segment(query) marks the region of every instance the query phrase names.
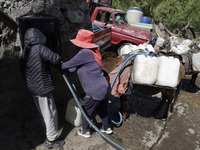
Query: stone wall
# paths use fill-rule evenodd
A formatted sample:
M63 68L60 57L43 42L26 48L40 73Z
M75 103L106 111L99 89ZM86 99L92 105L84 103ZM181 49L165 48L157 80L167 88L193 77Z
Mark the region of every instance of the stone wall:
M0 9L10 18L9 21L0 19L0 118L1 120L0 129L3 129L15 119L22 122L31 117L37 111L35 105L29 92L28 91L24 82L22 79L21 73L19 67L19 58L21 51L21 43L19 33L19 28L15 29L10 23L13 21L17 23L17 18L21 17L42 16L50 16L58 18L59 22L59 27L60 35L62 46L62 51L61 55L63 60L67 60L74 55L74 47L69 41L69 39L75 38L77 31L81 28L87 29L91 30L91 22L89 12L89 8L84 0L17 0L0 0ZM67 102L72 96L67 87L63 79L58 70L52 68L53 76L53 80L55 84L56 88L55 92L53 94L58 108L60 106L65 107ZM74 79L75 83L80 91L82 90L78 81L76 74L72 74L72 78Z

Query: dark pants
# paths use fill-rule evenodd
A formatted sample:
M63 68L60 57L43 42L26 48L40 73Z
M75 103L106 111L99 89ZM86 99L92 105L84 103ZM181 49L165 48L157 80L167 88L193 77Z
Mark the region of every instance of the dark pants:
M99 116L102 120L102 125L105 129L106 128L110 127L110 125L107 109L108 100L106 99L101 101L97 100L95 100L91 97L86 97L84 101L83 102L83 107L85 110L90 119L92 119L98 114ZM90 127L89 128L89 124L83 115L82 116L82 124L83 132L89 131Z

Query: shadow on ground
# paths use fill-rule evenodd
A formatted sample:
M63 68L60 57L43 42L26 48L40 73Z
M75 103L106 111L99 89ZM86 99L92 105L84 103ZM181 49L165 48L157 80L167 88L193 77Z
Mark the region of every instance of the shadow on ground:
M195 84L194 86L189 86L190 79L183 79L182 87L182 91L183 90L190 93L198 93L196 92L200 91L200 87Z

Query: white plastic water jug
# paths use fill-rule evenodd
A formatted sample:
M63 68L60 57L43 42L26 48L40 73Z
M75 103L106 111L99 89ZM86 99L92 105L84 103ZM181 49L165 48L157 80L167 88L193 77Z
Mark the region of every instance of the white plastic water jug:
M139 44L138 47L140 49L145 50L145 49L147 45L147 43L142 43L144 44Z
M192 67L193 71L195 71L200 72L200 52L198 53L196 53L192 54Z
M193 40L185 39L184 39L181 44L184 45L188 46L189 48L191 46L193 42L191 41Z
M130 47L132 52L137 52L139 49L140 48L136 45L131 44L129 45Z
M144 50L146 53L153 52L154 54L155 50L151 44L143 43L144 44L140 44L139 43L138 48Z
M81 112L80 109L79 109L77 104L74 98L73 98L69 100L67 106L65 118L66 120L67 121L73 125L78 127L79 126L82 124Z
M157 77L158 66L158 62L156 57L147 56L143 55L137 55L134 62L133 73L131 74L132 76L132 81L133 81L137 84L147 84L151 85L155 84Z
M181 45L176 45L171 48L170 51L175 52L177 54L181 54L188 53L188 52L190 49L187 45L179 44Z
M127 14L127 19L129 24L132 23L140 23L141 17L143 16L143 12L142 11L134 10L128 10L126 16Z
M158 71L157 79L156 84L156 85L172 87L176 87L178 83L178 79L180 67L180 62L178 58L162 56L158 57L159 62Z
M151 44L147 44L146 49L147 50L153 52L155 52L155 50Z
M175 36L172 36L168 39L170 39L170 44L171 48L176 45L180 44L179 39L179 38Z
M165 39L161 37L158 37L157 41L156 42L156 46L161 47L162 47L164 42L165 42Z
M200 47L200 42L198 45L199 49Z
M121 52L120 55L127 54L131 53L132 51L129 45L126 45L121 48Z

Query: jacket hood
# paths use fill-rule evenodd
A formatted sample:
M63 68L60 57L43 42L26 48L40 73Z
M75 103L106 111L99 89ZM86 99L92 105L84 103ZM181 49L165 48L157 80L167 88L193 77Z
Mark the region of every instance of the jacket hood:
M31 45L40 44L44 45L46 42L46 38L44 34L39 30L35 28L29 28L26 32L24 38L24 45L26 46Z

